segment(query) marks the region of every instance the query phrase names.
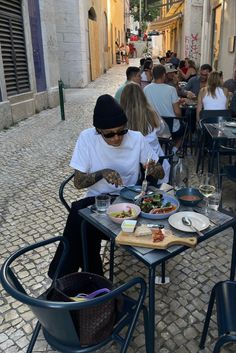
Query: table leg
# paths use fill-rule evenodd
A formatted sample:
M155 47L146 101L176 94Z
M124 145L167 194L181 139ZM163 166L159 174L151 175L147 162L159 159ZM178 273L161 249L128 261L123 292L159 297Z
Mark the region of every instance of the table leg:
M234 226L233 229L234 230L233 241L232 251L231 264L230 276L230 280L233 281L235 280L235 276L236 262L236 226Z
M83 267L84 265L83 271L88 272L88 263L87 258L88 260L87 251L87 244L86 237L87 225L85 220L84 219L81 223L81 233L82 245L83 261Z
M114 239L110 239L110 259L109 278L111 282L113 282L114 272L114 253L115 245L115 241Z
M149 311L149 335L150 349L150 353L155 353L155 268L151 266L152 267L149 267Z

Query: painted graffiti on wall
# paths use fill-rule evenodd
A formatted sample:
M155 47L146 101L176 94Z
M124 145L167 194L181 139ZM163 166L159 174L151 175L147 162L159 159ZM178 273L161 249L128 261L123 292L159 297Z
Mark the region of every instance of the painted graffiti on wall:
M200 58L200 40L199 35L197 32L196 34L192 33L191 34L190 36L185 35L185 57L188 57L198 63Z

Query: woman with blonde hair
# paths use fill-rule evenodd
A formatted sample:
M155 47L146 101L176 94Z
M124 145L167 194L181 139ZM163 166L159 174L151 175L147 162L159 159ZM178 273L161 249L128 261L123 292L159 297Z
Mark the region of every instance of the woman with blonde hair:
M158 136L162 133L165 128L165 123L153 109L149 103L141 87L137 84L132 82L127 84L123 90L121 95L120 104L124 111L128 119L127 127L131 130L138 131L142 133L147 141L153 149L159 156L163 156L164 153L160 145L158 140ZM168 183L169 179L170 167L168 160L163 160L163 168L165 172L165 177L161 180L158 181L158 183Z
M228 107L228 102L229 94L227 89L223 87L222 86L222 73L216 72L218 71L214 71L209 74L208 78L207 85L200 90L198 98L197 113L197 119L198 121L200 117L200 113L202 109L207 110L226 110Z

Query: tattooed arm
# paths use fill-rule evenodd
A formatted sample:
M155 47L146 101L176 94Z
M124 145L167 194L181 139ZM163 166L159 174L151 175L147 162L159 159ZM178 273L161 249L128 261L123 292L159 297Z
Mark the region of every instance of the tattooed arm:
M111 169L102 169L104 170L97 171L93 173L83 173L77 170L75 170L74 184L76 188L80 189L89 187L90 186L94 184L100 180L104 178L107 182L116 186L117 187L122 184L122 180L118 172L115 171Z
M165 175L165 174L164 170L162 166L158 161L157 164L154 160L150 160L150 161L148 165L148 171L147 175L149 175L153 177L153 178L157 180L159 179L163 179ZM144 167L146 168L146 164Z

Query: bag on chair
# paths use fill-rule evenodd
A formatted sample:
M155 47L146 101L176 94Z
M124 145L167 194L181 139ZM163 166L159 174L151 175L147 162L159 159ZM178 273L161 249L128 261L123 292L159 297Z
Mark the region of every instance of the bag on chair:
M78 335L80 340L80 344L85 346L99 343L111 334L116 319L116 315L118 311L118 303L119 299L115 298L92 307L82 309L75 311L71 311L71 315ZM105 278L96 274L83 272L75 272L67 275L56 280L54 286L47 296L48 300L63 301L68 302L84 300L88 300L104 293L108 293L112 288L112 282Z

